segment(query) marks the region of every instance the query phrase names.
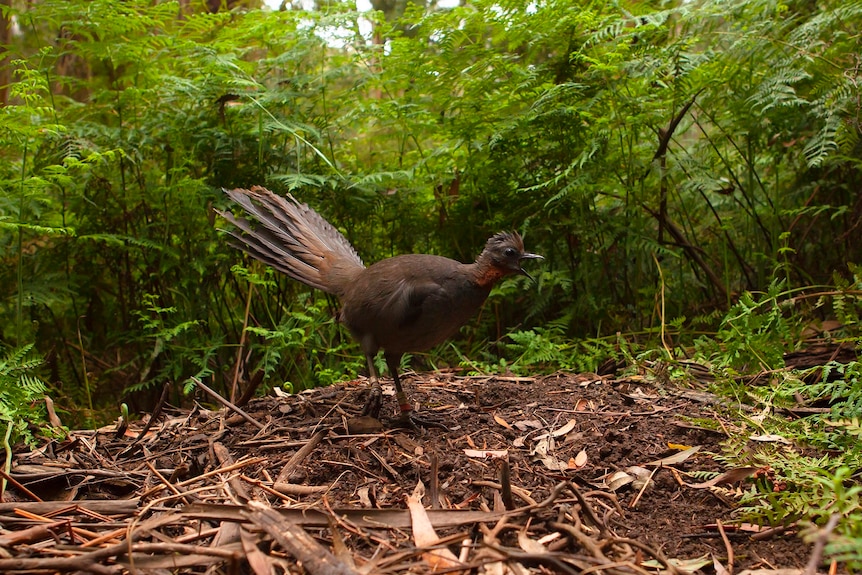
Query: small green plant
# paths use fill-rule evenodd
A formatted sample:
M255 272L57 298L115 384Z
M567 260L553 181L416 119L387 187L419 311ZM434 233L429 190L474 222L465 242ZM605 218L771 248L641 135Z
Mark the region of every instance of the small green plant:
M8 440L10 444L22 440L29 444L35 444L37 433L49 434L50 430L46 423L46 416L43 398L48 387L34 372L44 361L32 353L33 344L28 344L18 348L10 350L0 359L0 419L7 428L3 433L9 433Z
M250 346L254 356L259 358L257 368L263 369L269 378L288 367L290 372L297 374L300 379L291 383L294 390L298 391L355 378L364 365L357 347L350 338L346 337L333 316L327 309L326 299L309 300L303 297L307 302L304 308L284 315L281 322L274 328L247 326L246 331L251 335Z
M596 338L580 340L573 340L567 337L562 327L552 324L547 327L538 327L528 330L517 330L508 334L509 342L503 342L502 349L504 357L484 362L469 360L462 356L461 365L482 373L510 373L522 375L559 370L575 372L594 372L606 360L620 355L619 349L607 338Z
M128 386L123 392L127 393L146 389L167 379L175 381L181 379L182 375L189 372L189 364L197 368L193 376L202 379L212 375L212 369L207 359L215 352L215 346L209 346L202 349L185 345L182 336L192 332L200 322L196 320L175 322L170 321L178 310L174 307L164 307L158 304L158 296L146 293L143 297L143 309L133 312L138 317L145 339L151 342L151 352L147 362L140 374L139 381Z
M793 348L798 338L800 315L787 313L795 302L783 288L783 281L774 281L760 298L749 292L743 293L738 301L726 314L714 338L699 338L695 346L699 356L711 362L714 367L720 370L726 369L738 372L766 370L784 367L783 354Z

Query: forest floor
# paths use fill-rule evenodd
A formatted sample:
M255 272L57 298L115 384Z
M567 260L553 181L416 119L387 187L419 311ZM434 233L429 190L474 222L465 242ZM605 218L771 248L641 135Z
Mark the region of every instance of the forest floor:
M367 393L364 380L291 395L279 394L254 400L244 407L246 419L227 409L164 410L146 431L140 421L118 436L114 425L95 431L73 431L66 440L15 455L11 477L24 487L10 486L0 507L0 572L179 573L429 573L605 573L690 572L738 574L748 569L801 573L813 552L793 530L759 528L738 521L738 498L757 479L780 485L769 469L742 469L710 481L727 470L716 458L729 425L720 400L704 392L660 386L646 378L559 374L534 378L464 377L446 373L409 374L404 380L420 414L447 426L416 431L393 429L360 435L347 433L345 423L358 416ZM395 397L384 379L385 414L395 413Z

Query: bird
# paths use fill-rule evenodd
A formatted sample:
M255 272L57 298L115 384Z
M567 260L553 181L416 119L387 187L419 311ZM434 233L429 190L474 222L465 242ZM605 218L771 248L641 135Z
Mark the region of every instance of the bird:
M474 262L465 264L442 256L425 254L404 254L384 259L366 267L352 245L337 229L311 208L290 195L283 197L261 186L224 190L228 197L246 213L238 217L229 211L216 210L233 227L225 231L232 236L232 244L263 263L308 286L336 296L340 303L339 320L358 342L366 359L371 387L362 415L378 420L382 402L382 393L374 360L381 349L393 381L400 410L396 424L411 427L427 423L413 413L413 407L402 386L398 370L404 354L425 351L452 337L482 306L494 285L504 277L518 274L533 278L522 266L524 260L541 260L543 256L525 251L522 239L517 232L501 232L491 236Z

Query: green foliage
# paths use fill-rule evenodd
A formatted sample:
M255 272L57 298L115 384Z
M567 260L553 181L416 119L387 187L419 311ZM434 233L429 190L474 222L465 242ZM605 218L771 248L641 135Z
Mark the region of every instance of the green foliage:
M829 401L834 415L839 418L851 418L855 420L862 416L862 363L855 361L846 364L831 362L822 367L820 380L815 384L806 386L805 395L815 399L825 399Z
M183 9L177 2L50 0L8 9L23 26L9 48L9 104L0 109L0 226L0 288L1 340L55 351L52 375L79 404L84 386L91 388L93 404L113 410L121 393L134 409L148 409L160 384L206 376L217 389L230 389L238 357L245 376L261 368L269 380L307 387L351 376L364 368L357 347L332 321L334 302L257 268L230 274L242 257L221 236L212 208L228 208L220 188L263 184L305 200L341 229L368 263L403 252L432 252L470 261L492 232L518 228L530 248L547 256L535 286L522 278L504 281L457 344L465 362L490 371L591 370L622 349L616 334L685 334L685 317L699 317L710 330L723 309L732 308L713 342L698 342L699 353L724 370L776 368L800 331L795 300L783 296L797 285L837 285L832 308L842 322L858 315L854 266L862 257L857 235L860 178L858 104L859 3L787 4L774 0L648 4L503 3L481 0L426 13L413 6L400 15L357 14L349 3L329 3L320 12L247 10L207 13ZM453 360L457 354L444 345L425 360L433 365ZM373 38L361 32L366 21L374 26Z
M730 369L740 372L777 369L783 366L783 354L792 349L798 339L800 315L792 313L793 300L783 291L781 282L774 282L760 299L746 291L724 317L715 336L697 340L696 347L701 355L719 369Z
M46 384L34 373L43 362L41 358L35 357L32 353L33 345L26 345L19 348L7 351L0 359L0 420L3 424L4 432L11 431L6 443L22 440L28 443L35 443L36 439L35 434L52 435L50 429L45 422L46 418L44 397L47 389Z
M862 402L859 362L840 363L832 362L805 370L782 369L780 350L791 351L802 336L796 324L825 310L834 317L838 309L856 310L860 296L849 289L789 293L776 284L759 301L743 297L741 303L729 311L715 340L704 337L697 344L702 353L708 350L716 380L712 387L719 394L750 406L748 410L726 414L735 422L730 426L722 426L722 431L731 433L717 459L729 466L753 466L769 471L744 493L737 513L741 520L776 526L794 523L807 527L808 538L813 539L834 513L840 518L827 551L831 558L846 561L852 569L862 565L859 499L860 491L855 475L862 464L860 413ZM795 409L800 401L816 405L830 405L830 411L790 419L782 408ZM855 324L833 333L843 341L858 343L860 335ZM757 384L743 384L745 374L758 373ZM776 358L771 365L763 360L770 357Z
M291 373L299 374L297 380L289 383L290 388L297 391L355 378L365 364L360 354L355 353L355 345L341 334L332 313L328 313L325 299L308 302L302 311L296 311L285 317L282 323L272 329L250 326L246 332L260 337L261 341L251 347L252 351L261 358L256 368L263 369L267 377L274 377L287 366Z

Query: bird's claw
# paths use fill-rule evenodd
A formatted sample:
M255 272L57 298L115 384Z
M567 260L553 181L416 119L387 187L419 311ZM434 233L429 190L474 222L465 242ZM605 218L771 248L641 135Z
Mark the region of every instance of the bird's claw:
M368 416L379 420L379 415L381 410L383 401L382 390L379 383L375 382L369 391L368 397L361 413L363 417Z

